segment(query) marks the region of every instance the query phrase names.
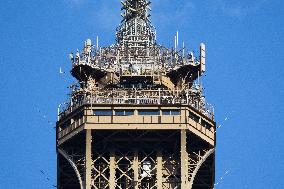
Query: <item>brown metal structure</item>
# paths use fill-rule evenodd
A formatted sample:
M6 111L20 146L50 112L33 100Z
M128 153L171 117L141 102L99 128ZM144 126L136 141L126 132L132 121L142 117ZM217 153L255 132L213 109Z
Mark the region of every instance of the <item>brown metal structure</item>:
M200 44L200 58L196 58L192 52L187 52L185 46L179 49L178 40L178 34L175 38L175 47L171 49L156 44L156 32L150 21L150 2L146 0L126 0L122 2L123 19L116 32L116 44L106 47L100 47L98 39L95 46L90 39L85 42L83 50L69 56L73 65L71 73L79 82L71 86L70 101L59 106L57 126L58 182L58 189L214 189L215 161L215 145L216 127L213 109L205 101L199 79L205 71L205 44Z

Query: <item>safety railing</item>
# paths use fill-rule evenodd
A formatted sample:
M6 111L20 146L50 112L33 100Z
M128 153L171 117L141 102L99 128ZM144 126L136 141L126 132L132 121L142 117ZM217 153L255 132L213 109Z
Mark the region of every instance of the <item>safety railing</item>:
M192 90L186 91L179 91L157 90L110 90L108 91L97 91L93 93L88 95L84 94L77 95L71 102L65 104L58 112L58 118L59 120L67 115L79 107L83 105L100 105L104 104L109 105L113 104L122 105L131 105L129 104L138 105L187 105L195 109L209 118L209 119L214 120L214 110L212 106L206 103L204 98L200 96L197 92Z

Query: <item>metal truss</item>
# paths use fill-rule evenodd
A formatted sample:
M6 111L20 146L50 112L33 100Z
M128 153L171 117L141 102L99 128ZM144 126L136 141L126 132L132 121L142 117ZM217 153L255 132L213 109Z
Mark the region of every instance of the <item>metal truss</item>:
M83 180L84 178L83 169L85 166L85 158L83 154L79 154L72 151L73 152L69 154L64 150L60 148L57 149L57 150L60 155L66 159L72 168L76 175L80 188L81 189L83 189ZM60 173L63 174L68 177L70 181L72 180L72 176L68 175L68 173L66 173L66 169L62 169L62 167L61 166ZM61 183L60 188L65 188L65 187L63 183L62 185ZM68 182L64 184L68 187L69 183Z
M91 189L180 189L184 189L182 183L182 179L184 172L182 171L183 163L182 159L187 159L187 171L185 176L186 182L186 186L191 189L194 185L196 177L202 185L210 187L208 180L202 180L203 178L197 176L200 169L211 155L215 152L214 148L203 148L200 140L191 144L194 146L199 146L202 148L191 149L187 148L186 152L181 153L184 148L179 143L176 139L179 135L178 131L167 133L144 131L130 132L132 131L116 131L112 132L99 132L93 134L96 139L92 143L91 166ZM76 175L77 181L82 189L85 183L85 171L87 168L85 152L77 146L73 148L65 147L58 148L58 153L64 157L68 161ZM64 186L60 186L64 189Z
M118 141L124 138L118 138L121 133L119 132L115 132L109 135L101 136L105 139L102 143L94 144L99 145L104 149L93 151L93 168L92 183L93 188L116 188L123 189L127 188L140 189L146 189L144 188L152 189L157 188L158 183L157 180L157 168L159 159L161 152L156 147L160 144L166 141L166 139L158 141L153 149L143 149L131 147L131 148L126 150L124 145L131 146L131 141L139 141L139 146L149 146L145 140L145 136L150 132L145 131L140 133L138 135L132 132L124 132L125 141L121 144L117 144L114 140ZM164 186L173 174L170 174L173 168L173 164L171 167L169 165L179 160L175 160L169 161L174 156L168 157L166 161L163 162L163 166L166 165L165 169L167 172L160 170L161 173L165 172L166 176ZM112 146L113 150L107 150L107 145Z
M189 155L188 169L189 171L188 178L189 184L189 188L192 188L193 186L194 181L197 174L201 167L210 155L212 155L215 151L215 149L213 148L211 149L206 149L200 150L197 152L191 152ZM205 182L201 180L202 183L206 185L209 185Z
M181 187L180 171L181 167L180 162L180 154L173 152L164 151L162 157L163 157L162 166L163 174L162 187L163 185L162 189L177 189Z
M149 152L143 151L129 151L125 152L118 151L114 152L108 152L113 155L100 154L96 153L94 156L92 170L92 188L98 189L113 188L125 189L131 188L136 189L152 189L157 188L158 182L157 174L158 158L157 154L162 152L153 151ZM178 154L169 153L165 152L163 155L162 168L159 172L162 172L161 182L164 189L176 189L180 187L180 180L179 175L180 165L178 159Z

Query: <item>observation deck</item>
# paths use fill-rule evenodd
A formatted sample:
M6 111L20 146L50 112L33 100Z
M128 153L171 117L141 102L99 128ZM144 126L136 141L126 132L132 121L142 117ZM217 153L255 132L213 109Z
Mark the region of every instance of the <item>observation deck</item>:
M199 61L191 52L186 56L180 54L175 50L170 51L164 47L156 45L148 47L148 55L144 55L144 60L127 48L118 44L103 48L93 46L91 40L87 40L81 53L77 52L75 57L71 53L72 68L71 73L79 82L71 87L72 88L70 101L62 104L58 112L58 122L57 124L58 142L61 143L75 134L82 129L107 130L138 130L153 130L158 129L163 130L187 129L193 132L214 146L215 132L214 111L213 107L206 102L205 98L202 94L202 86L196 81L205 71L205 44L200 44L200 57ZM118 115L116 111L123 110L127 111L131 111L132 115ZM93 113L97 110L101 110L108 111L107 115L97 115ZM175 115L168 115L162 113L165 111L178 111L180 112ZM149 115L140 115L141 110L146 110L150 111ZM80 117L75 119L71 117ZM155 114L151 114L153 110Z
M57 132L58 144L60 144L77 134L84 129L101 130L179 130L186 129L203 139L214 146L216 126L214 122L206 116L195 109L187 105L182 105L178 106L175 104L135 104L137 105L121 103L123 104L107 104L97 103L93 101L84 101L86 102L71 110L64 117L63 114L58 123Z

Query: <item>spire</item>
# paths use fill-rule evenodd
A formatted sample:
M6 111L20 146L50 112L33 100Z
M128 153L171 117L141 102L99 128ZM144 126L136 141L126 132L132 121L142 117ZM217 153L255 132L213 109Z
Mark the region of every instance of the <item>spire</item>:
M124 10L124 11L123 15L122 13L123 21L127 21L134 18L140 18L146 21L149 21L150 14L149 13L150 7L148 6L152 3L150 1L146 0L126 0L121 2L122 4L122 10Z
M122 4L122 9L123 13L121 14L123 18L121 24L117 29L116 38L118 43L123 46L131 48L128 44L134 44L131 46L140 46L141 43L144 44L141 48L150 46L155 43L156 37L156 33L154 28L151 24L150 19L150 6L151 2L148 0L125 0L121 2Z

